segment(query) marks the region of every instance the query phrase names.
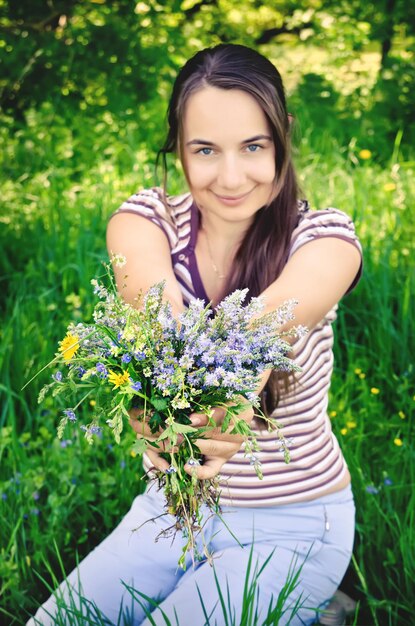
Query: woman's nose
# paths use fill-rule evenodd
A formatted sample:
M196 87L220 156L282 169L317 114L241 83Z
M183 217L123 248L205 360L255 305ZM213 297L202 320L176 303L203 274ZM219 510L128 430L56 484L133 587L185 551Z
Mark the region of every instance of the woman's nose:
M243 166L238 159L233 155L225 155L220 164L219 165L217 180L218 184L222 190L240 190L244 185L246 178Z

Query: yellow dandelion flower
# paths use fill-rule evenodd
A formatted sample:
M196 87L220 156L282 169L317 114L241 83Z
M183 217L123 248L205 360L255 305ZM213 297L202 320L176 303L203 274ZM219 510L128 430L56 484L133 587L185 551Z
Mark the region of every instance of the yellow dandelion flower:
M403 443L402 439L398 438L395 438L394 440L394 444L399 447L403 445Z
M383 186L384 191L389 192L394 191L396 188L396 184L392 182L388 182L390 183L385 183Z
M370 390L373 395L377 395L381 392L380 391L378 388L374 387L373 386Z
M108 380L114 385L114 388L122 387L121 386L129 381L129 375L128 371L125 371L121 374L117 374L117 373L110 370L109 369L110 374L109 372Z
M337 416L337 411L334 410L330 412L330 417L333 418Z
M366 374L362 372L359 374L359 378L361 379L365 379L366 378Z
M342 428L340 431L342 435L346 435L348 431L348 429L346 428Z
M65 337L59 344L59 352L61 352L63 357L65 361L70 361L76 353L80 347L79 342L79 337L68 332Z
M360 375L362 372L361 368L356 368L355 367L354 372L356 375Z
M366 149L361 149L359 153L359 157L363 160L367 160L371 158L372 154L372 153L370 150Z
M133 459L134 458L137 456L137 453L133 450L130 451L130 455Z
M398 414L401 419L405 419L406 418L406 414L402 411L398 411L400 412Z
M346 424L349 429L352 429L357 427L357 422L355 421L348 421Z
M91 407L97 406L96 405L96 401L94 400L90 400L90 403L89 403Z

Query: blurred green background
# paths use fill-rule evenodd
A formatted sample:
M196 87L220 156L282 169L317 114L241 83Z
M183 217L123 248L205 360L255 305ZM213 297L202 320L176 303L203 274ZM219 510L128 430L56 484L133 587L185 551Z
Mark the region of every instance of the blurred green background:
M76 551L84 556L121 517L142 485L139 460L131 456L129 437L117 448L106 435L92 450L74 431L61 443L55 437L61 406L37 403L37 393L51 375L47 370L22 391L26 382L52 358L69 321L89 320L94 302L89 280L104 273L106 220L113 210L137 187L155 185L154 160L165 134L167 99L177 70L196 50L221 42L242 43L256 48L274 62L285 79L290 111L295 117L295 158L302 189L314 208L336 206L352 216L365 249L365 274L358 288L342 304L336 326L336 365L331 394L330 416L352 472L358 515L355 555L342 587L360 603L350 625L412 625L415 571L414 422L414 214L415 4L397 0L381 0L373 2L316 0L309 2L238 0L107 2L100 0L0 0L0 143L1 147L0 272L1 287L0 402L0 618L7 624L21 624L47 594L46 584L53 584L52 571L60 578L59 558L67 571L74 567ZM169 192L182 191L182 178L171 160Z

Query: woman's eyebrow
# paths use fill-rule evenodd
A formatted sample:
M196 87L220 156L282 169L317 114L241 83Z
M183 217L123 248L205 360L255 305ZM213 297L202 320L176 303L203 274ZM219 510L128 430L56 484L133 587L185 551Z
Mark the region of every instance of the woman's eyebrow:
M272 137L268 135L260 134L245 140L241 142L242 144L251 143L256 142L254 141L267 140L272 141Z
M201 139L194 139L192 140L187 142L186 145L186 146L195 145L201 145L212 146L216 145L214 143L207 140Z
M241 145L261 140L265 140L272 141L272 137L268 135L260 134L244 140L241 143ZM213 146L216 145L212 142L207 140L197 138L190 141L186 143L186 146L197 145Z

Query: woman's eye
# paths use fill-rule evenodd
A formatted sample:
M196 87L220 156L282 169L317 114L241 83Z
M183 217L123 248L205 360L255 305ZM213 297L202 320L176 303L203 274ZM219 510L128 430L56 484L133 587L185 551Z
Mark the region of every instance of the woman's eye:
M250 152L257 152L263 147L257 144L252 144L247 146L247 150Z
M197 152L200 154L208 156L212 154L213 150L211 148L205 147L206 148L202 148Z

